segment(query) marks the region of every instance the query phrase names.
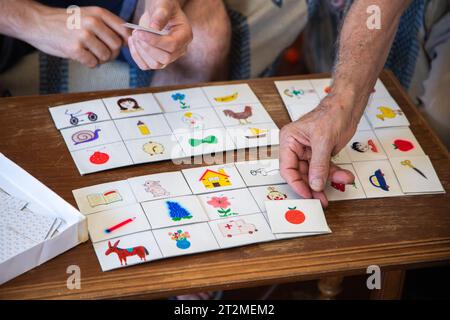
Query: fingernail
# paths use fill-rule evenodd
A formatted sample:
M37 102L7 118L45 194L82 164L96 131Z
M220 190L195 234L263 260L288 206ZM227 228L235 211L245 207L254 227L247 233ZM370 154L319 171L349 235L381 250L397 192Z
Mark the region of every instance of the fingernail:
M321 179L315 178L317 179L313 179L310 183L311 188L315 191L321 191L323 187L323 181Z

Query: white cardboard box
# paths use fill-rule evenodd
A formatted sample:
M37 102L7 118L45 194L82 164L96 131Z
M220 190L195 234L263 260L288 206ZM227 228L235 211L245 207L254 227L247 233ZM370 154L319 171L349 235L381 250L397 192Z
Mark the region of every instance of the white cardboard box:
M51 190L24 170L0 153L0 188L12 195L28 202L27 207L34 211L63 219L65 223L59 230L58 234L7 260L0 264L0 285L31 269L36 267L79 244L88 240L88 236L86 218L81 213Z

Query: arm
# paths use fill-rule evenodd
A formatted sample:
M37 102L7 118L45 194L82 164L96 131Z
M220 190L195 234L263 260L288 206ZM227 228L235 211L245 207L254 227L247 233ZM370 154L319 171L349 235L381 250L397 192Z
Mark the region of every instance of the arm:
M363 113L371 91L383 66L395 35L402 12L406 9L409 4L410 0L393 1L385 0L356 0L352 6L344 22L340 37L338 59L333 76L333 82L330 94L319 103L318 107L298 120L286 126L281 131L280 138L280 167L282 175L297 193L306 198L319 198L323 205L327 205L327 200L323 192L327 179L340 183L351 183L355 177L349 172L338 168L330 162L331 156L339 152L348 142L355 133L358 123ZM367 7L374 4L380 6L381 16L381 29L367 29L366 22L368 15L366 11Z

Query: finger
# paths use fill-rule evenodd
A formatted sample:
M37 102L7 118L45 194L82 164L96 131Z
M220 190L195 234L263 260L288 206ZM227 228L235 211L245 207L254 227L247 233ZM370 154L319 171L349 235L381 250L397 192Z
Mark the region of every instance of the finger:
M131 54L134 60L140 69L145 71L150 69L137 51L134 44L133 38L130 37L128 43L130 51Z
M343 169L336 165L332 163L330 165L329 175L328 179L331 181L338 183L346 184L350 184L354 183L355 177L353 173L351 171Z
M139 30L136 30L134 33L138 39L144 41L150 46L156 47L165 51L171 53L179 51L186 50L187 46L190 42L189 34L175 27L172 29L170 34L162 36Z
M80 49L82 50L78 50L78 52L74 59L83 65L84 65L90 68L95 68L98 64L99 63L97 59L94 55L93 53L86 49Z
M302 156L303 148L295 141L293 137L289 137L283 140L280 147L280 172L282 176L295 192L304 198L311 198L312 196L310 188L306 182L307 180L302 179L300 164L299 160Z
M150 56L156 61L163 65L167 65L171 63L177 59L178 57L165 51L155 47L149 46L144 42L140 40L136 41L142 49Z
M112 53L107 46L94 35L91 35L90 37L83 42L86 48L90 51L96 56L100 63L108 62L112 55Z
M126 44L131 34L131 31L127 28L122 25L126 22L124 20L107 10L103 10L102 14L99 16L101 17L103 22L113 30L117 33L116 34L120 36L124 44Z
M164 1L145 13L149 14L144 14L140 21L140 25L144 26L148 25L152 28L159 30L161 30L165 28L173 14L174 7L169 1Z
M313 191L323 191L326 181L328 177L331 155L332 147L328 140L329 139L322 140L312 141L311 147L312 153L309 168L309 183Z
M120 51L120 49L122 45L122 40L115 32L102 22L99 22L92 25L92 29L98 38L106 44L111 52L111 60L116 58Z
M136 41L138 42L133 42L135 43L135 47L137 51L146 64L149 68L155 70L160 69L164 66L163 65L157 61L155 59L146 48L143 47L140 41Z

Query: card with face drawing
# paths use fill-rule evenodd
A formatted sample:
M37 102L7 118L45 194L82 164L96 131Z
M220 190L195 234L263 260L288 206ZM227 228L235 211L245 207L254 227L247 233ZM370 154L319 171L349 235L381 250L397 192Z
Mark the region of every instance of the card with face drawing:
M188 89L182 89L174 91L170 91L157 93L154 94L155 97L160 104L162 108L165 112L171 112L188 111L194 109L212 107L208 100L201 88L190 88Z
M260 186L254 187L250 187L249 189L257 203L261 211L262 212L266 212L265 201L293 200L294 199L303 199L287 184L278 184L280 185Z
M373 160L388 159L377 137L373 131L357 131L347 145L346 150L349 156L352 161L364 161Z
M112 119L117 119L131 117L142 116L154 114L163 113L159 105L151 93L145 93L143 94L138 94L134 95L124 96L105 98L102 99Z
M285 183L284 179L281 177L279 167L279 159L265 159L263 160L251 161L247 161L235 163L236 167L244 180L247 186L269 185L274 184L278 184Z
M408 127L398 127L396 128L388 128L376 129L375 132L389 158L393 157L414 156L421 156L426 155L412 132Z

